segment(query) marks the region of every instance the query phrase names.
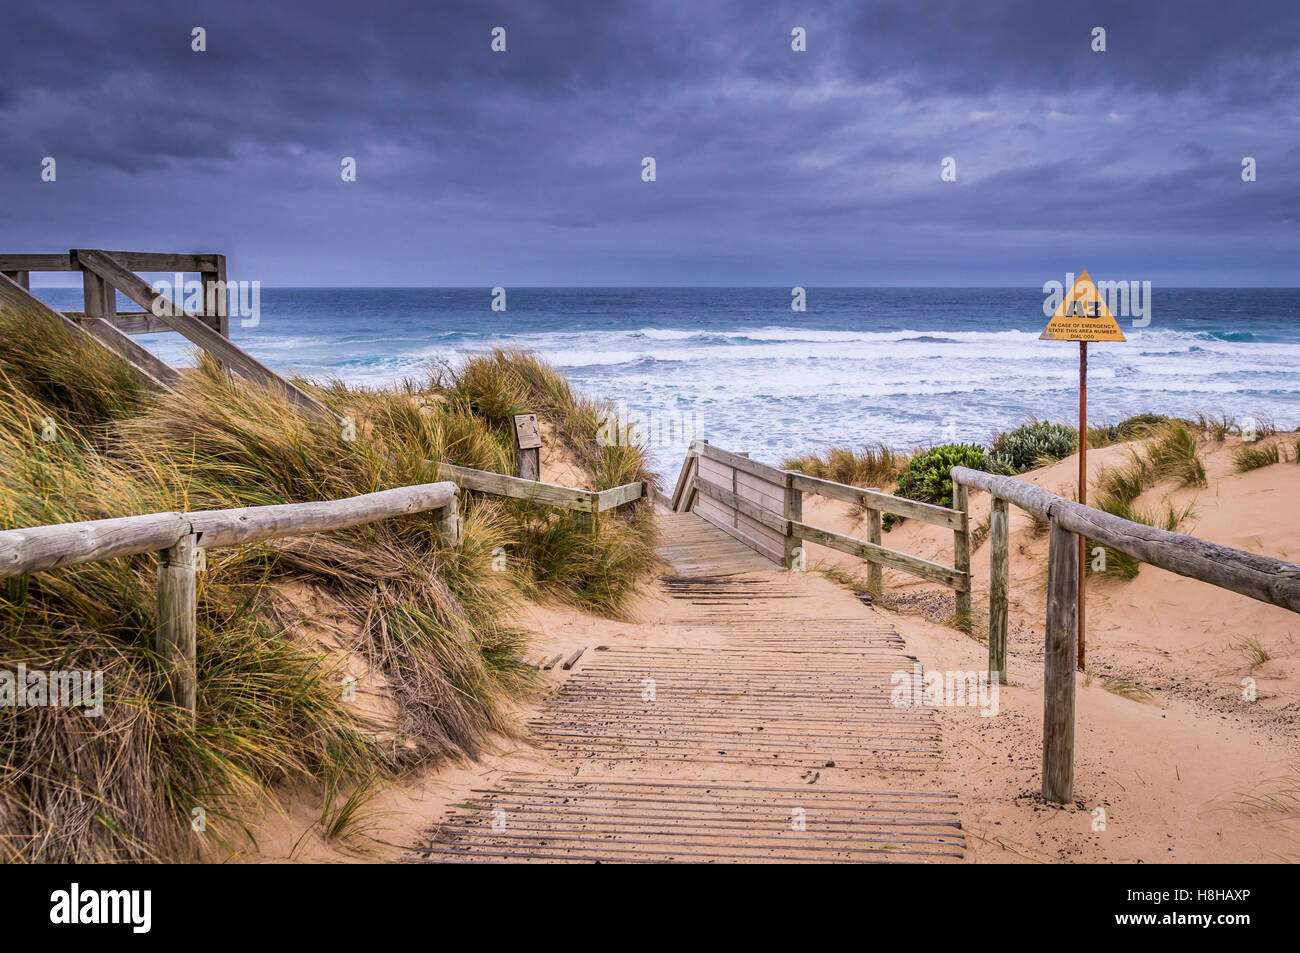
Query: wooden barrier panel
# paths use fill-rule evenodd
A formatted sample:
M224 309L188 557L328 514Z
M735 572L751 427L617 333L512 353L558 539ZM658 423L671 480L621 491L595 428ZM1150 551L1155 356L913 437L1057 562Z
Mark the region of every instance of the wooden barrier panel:
M164 296L156 294L148 283L130 271L128 267L103 251L91 249L78 249L73 252L79 265L125 295L218 360L226 367L252 380L281 391L297 405L331 422L340 422L340 418L308 393L269 369L210 326L203 316L187 311Z

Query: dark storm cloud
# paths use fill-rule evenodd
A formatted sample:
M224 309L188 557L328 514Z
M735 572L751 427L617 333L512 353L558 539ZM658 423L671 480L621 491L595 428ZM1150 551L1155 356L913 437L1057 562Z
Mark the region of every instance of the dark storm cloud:
M10 7L0 39L0 195L5 248L39 251L81 245L227 250L234 271L272 283L390 284L601 283L1037 283L1100 260L1162 282L1294 283L1300 191L1300 6L1294 3L993 3L535 2L459 4L387 2L236 3L63 3ZM1259 181L1242 183L1239 165L1246 154L1259 159ZM39 182L41 156L58 159L58 183ZM958 182L940 183L939 159L957 158ZM341 157L358 158L358 182L340 182ZM808 53L790 51L791 27L808 29ZM490 29L507 29L508 53L490 53ZM191 27L206 27L208 52L190 52ZM659 181L639 180L643 155L657 158ZM1107 29L1107 53L1089 49L1093 26ZM1231 262L1216 253L1215 243L1235 248Z

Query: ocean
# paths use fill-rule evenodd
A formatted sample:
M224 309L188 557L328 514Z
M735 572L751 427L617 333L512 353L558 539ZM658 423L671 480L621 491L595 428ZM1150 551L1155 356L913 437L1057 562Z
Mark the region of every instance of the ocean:
M1035 288L808 288L805 312L793 312L787 288L509 288L504 311L493 311L491 289L262 288L256 327L232 318L232 339L274 369L375 387L426 374L429 364L497 346L527 348L561 368L583 392L615 400L645 436L661 470L674 473L688 442L696 436L767 461L835 445L881 442L901 448L954 440L979 442L1030 417L1074 423L1077 412L1078 345L1037 340L1045 322L1042 291ZM1113 421L1138 412L1268 417L1287 429L1300 426L1300 289L1156 289L1147 327L1119 318L1128 342L1089 346L1089 422ZM188 343L177 335L149 335L138 339L173 364L191 363ZM56 308L80 309L80 289L36 289ZM122 299L121 310L139 310Z

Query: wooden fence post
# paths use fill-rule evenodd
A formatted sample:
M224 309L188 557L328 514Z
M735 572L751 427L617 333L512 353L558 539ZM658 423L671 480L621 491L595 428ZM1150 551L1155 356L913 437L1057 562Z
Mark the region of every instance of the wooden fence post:
M1075 679L1077 634L1079 535L1064 529L1053 517L1050 531L1045 653L1043 756L1043 795L1046 800L1064 804L1073 801Z
M195 534L191 533L180 538L174 546L159 553L158 573L156 651L163 661L166 673L165 699L195 715L197 703L196 656L197 626L197 583L196 562L198 557Z
M1007 500L994 496L991 501L992 506L990 520L990 576L989 599L989 675L991 681L996 676L1001 684L1007 684L1006 667L1006 648L1008 617L1009 562L1009 505Z
M440 537L444 544L454 548L459 547L461 540L461 526L457 498L453 497L451 501L436 511L437 529Z
M785 477L784 506L784 518L789 521L802 522L803 517L802 508L803 491L793 486L793 475L788 473ZM800 558L799 569L804 567L802 544L802 539L794 533L792 529L788 529L784 541L784 554L783 565L787 570L794 569L796 558Z
M88 270L83 270L84 312L86 319L100 318L110 324L114 324L116 316L116 290L97 274Z
M215 255L216 270L200 272L200 280L203 291L203 304L202 311L210 327L229 340L229 326L226 263L226 255Z
M868 507L865 511L867 542L882 546L882 511ZM867 587L874 598L881 598L883 594L882 567L878 562L869 562L867 572ZM874 492L880 492L875 488L871 488Z
M25 271L7 271L2 273L12 280L25 290L30 291L30 283L29 272Z
M953 481L953 508L962 512L958 528L954 529L954 569L966 575L967 588L963 591L956 591L956 613L959 624L968 623L971 616L969 521L968 506L968 487Z
M540 448L542 444L536 413L514 415L513 433L517 459L517 476L522 479L540 481Z

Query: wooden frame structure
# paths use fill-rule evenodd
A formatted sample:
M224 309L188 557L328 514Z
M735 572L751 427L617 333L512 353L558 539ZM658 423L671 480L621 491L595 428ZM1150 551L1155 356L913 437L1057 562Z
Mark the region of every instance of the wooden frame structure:
M224 255L129 252L111 252L95 249L74 249L65 254L0 254L0 303L19 304L53 316L127 360L147 385L167 390L178 380L178 372L130 338L136 334L175 331L216 359L228 370L283 392L294 404L333 423L342 422L338 416L302 389L261 363L230 340L226 300L226 261ZM57 312L30 293L30 273L46 271L81 271L85 304L83 312ZM188 311L175 301L156 293L136 272L197 273L204 289L204 310ZM117 312L116 300L118 290L145 310L138 312Z
M1009 568L1008 503L1012 503L1036 517L1050 522L1044 673L1043 796L1052 802L1069 803L1073 798L1073 759L1081 542L1087 538L1159 568L1300 613L1300 565L1129 521L1053 494L1027 481L956 466L950 473L955 487L988 491L993 498L990 534L989 676L1005 682Z

